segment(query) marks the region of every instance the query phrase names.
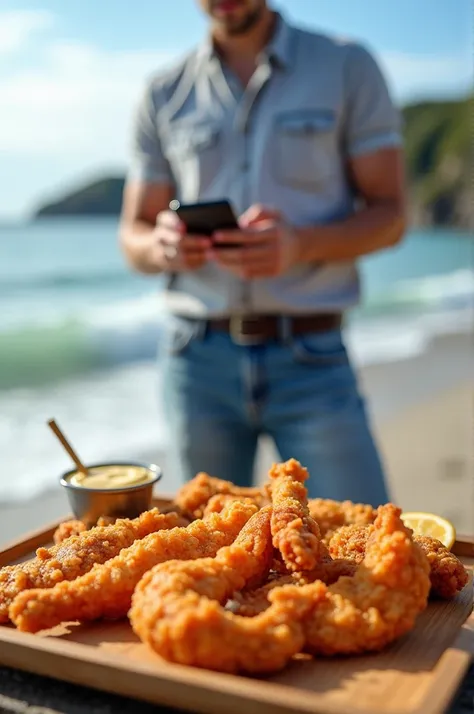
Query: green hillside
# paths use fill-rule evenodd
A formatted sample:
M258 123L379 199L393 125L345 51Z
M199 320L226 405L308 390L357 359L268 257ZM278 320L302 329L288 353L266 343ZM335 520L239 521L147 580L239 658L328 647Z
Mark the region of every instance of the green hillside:
M404 108L406 158L411 190L412 216L415 222L423 224L451 224L465 228L474 227L473 215L474 211L473 181L474 97L462 101L446 102L429 102L412 105Z
M465 229L474 228L473 163L473 126L474 98L448 102L424 102L407 106L403 110L405 124L404 128L408 175L410 187L410 204L411 220L414 225L450 225ZM97 180L52 202L41 206L34 214L35 218L50 216L114 216L119 214L124 181L123 177L115 176Z

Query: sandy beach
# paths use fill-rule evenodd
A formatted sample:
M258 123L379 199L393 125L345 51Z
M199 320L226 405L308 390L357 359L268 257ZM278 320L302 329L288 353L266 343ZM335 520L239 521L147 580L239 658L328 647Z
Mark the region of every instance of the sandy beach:
M472 337L465 335L451 335L436 339L422 356L395 362L387 362L365 368L359 374L368 402L371 416L388 475L393 500L407 510L422 510L436 512L451 519L460 533L474 533L474 462L473 415L474 391ZM67 515L69 511L65 495L59 487L54 491L46 493L29 502L0 503L0 547L23 534ZM166 471L166 454L156 452L151 444L148 453L133 454L132 458L155 461L163 465L165 476L160 488L167 493L174 491L177 485ZM266 469L275 456L271 445L263 441L260 451L256 471L257 480L264 478Z

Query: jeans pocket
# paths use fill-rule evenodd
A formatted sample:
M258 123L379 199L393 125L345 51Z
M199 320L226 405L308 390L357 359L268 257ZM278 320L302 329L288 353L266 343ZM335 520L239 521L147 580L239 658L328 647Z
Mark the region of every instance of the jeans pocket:
M294 336L291 339L290 345L294 359L299 363L317 366L337 366L349 363L347 352L342 338L342 334L340 330L332 330L332 331L321 333L308 333L304 335Z
M173 356L177 356L184 355L188 350L192 343L197 337L199 329L198 323L184 318L174 316L167 321L163 336L163 345L165 354Z

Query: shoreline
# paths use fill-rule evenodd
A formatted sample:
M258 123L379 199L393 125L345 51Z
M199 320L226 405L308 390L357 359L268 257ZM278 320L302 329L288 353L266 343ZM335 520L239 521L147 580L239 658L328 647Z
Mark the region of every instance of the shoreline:
M461 533L474 533L474 458L472 437L474 381L472 377L472 335L454 334L435 337L425 353L403 360L369 365L358 370L361 388L368 401L368 411L385 465L394 500L406 510L432 510L453 520ZM66 494L59 488L43 492L30 501L0 502L0 547L25 533L67 516L69 509ZM142 461L159 462L165 474L161 487L162 492L171 493L179 486L166 476L166 456L162 450L150 447L130 457ZM256 480L260 481L276 456L271 444L264 438L259 450L255 472Z

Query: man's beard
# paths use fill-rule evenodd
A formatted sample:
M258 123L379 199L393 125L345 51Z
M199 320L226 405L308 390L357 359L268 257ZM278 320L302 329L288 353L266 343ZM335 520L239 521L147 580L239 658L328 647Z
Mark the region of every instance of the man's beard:
M263 7L259 7L250 13L244 18L241 20L240 24L233 26L228 24L225 29L228 35L235 36L245 34L253 28L257 24L261 17L263 9Z

